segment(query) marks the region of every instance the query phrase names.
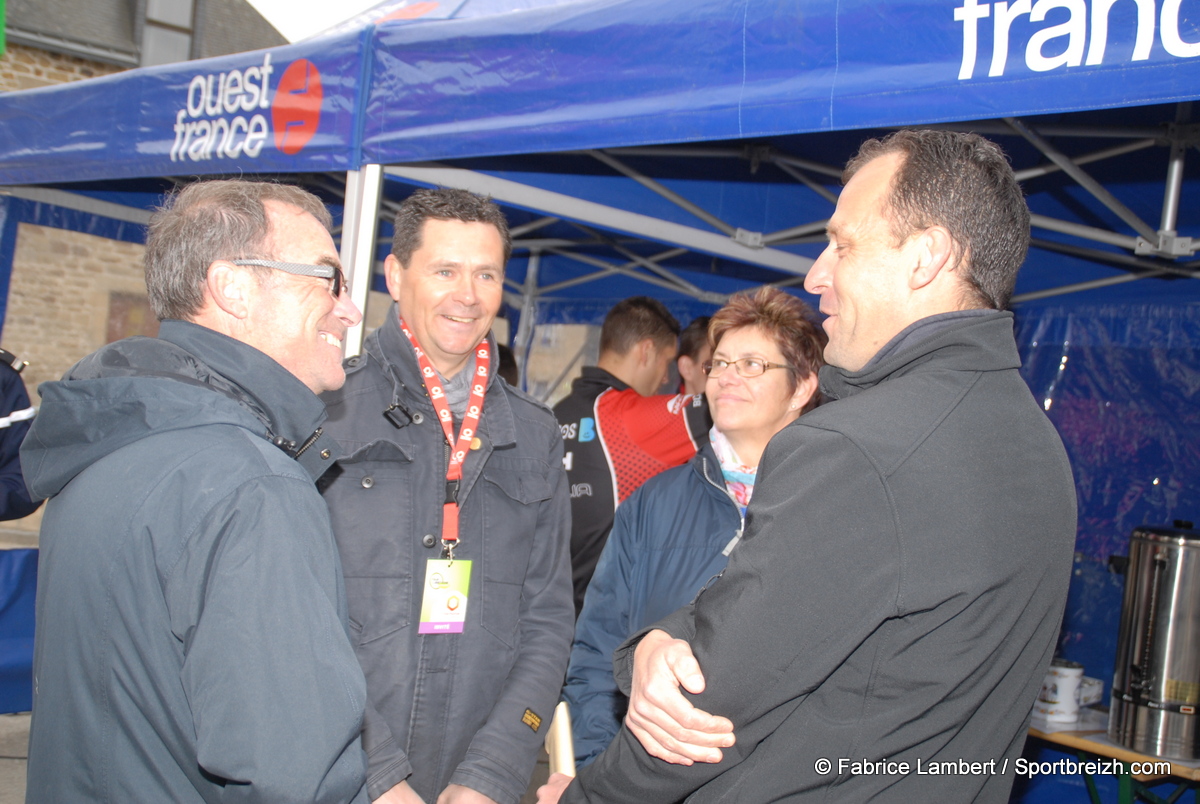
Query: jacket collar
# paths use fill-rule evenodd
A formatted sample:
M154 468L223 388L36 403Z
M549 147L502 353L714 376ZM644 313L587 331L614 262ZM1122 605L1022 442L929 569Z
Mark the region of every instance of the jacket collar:
M573 389L582 388L593 385L598 392L611 387L617 390L625 390L631 387L610 372L597 366L586 366L581 369L581 374L573 383Z
M853 373L831 365L822 367L819 374L821 390L831 400L844 398L859 393L894 377L899 377L930 364L940 369L955 371L994 371L1015 369L1021 367L1013 333L1013 313L1005 311L980 311L968 316L949 314L929 317L914 323L898 334L861 370Z
M384 322L367 341L366 349L383 368L393 383L393 403L400 402L405 408L419 409L425 415L434 416L434 410L426 392L414 351L408 339L400 329L397 305L394 301ZM516 429L511 405L502 385L497 383L499 360L494 339L489 333L487 337L491 350L488 385L480 428L491 441L493 448L516 445Z
M158 337L183 349L229 383L223 383L212 377L208 383L251 410L265 425L269 439L295 458L315 480L331 465L331 461L321 456L324 451L336 455L335 442L320 428L326 417L325 404L305 385L276 361L256 348L203 326L180 320L162 321Z
M584 366L580 376L574 382L579 383L593 383L621 391L630 388L629 384L612 372L598 366Z

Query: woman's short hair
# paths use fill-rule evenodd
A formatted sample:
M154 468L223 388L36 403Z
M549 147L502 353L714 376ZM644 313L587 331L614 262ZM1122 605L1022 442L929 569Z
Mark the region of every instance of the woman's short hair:
M753 292L742 292L734 295L725 306L712 316L708 329L709 343L715 349L727 331L744 327L757 327L773 339L788 365L794 368L789 373L789 387L794 390L799 380L817 372L824 365L823 352L828 337L816 320L811 307L799 299L777 288L768 286ZM816 392L800 412L807 412L820 404L820 393Z

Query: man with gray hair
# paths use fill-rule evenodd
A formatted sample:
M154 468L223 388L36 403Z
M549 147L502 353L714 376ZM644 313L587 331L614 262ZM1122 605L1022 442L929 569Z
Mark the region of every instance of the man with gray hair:
M632 685L626 728L562 796L569 802L722 801L1007 801L1033 703L1054 651L1067 592L1076 526L1075 492L1070 467L1059 437L1021 378L1008 301L1029 242L1029 211L1001 150L979 136L943 131L904 131L865 144L845 171L846 184L827 227L829 243L806 277L805 288L819 296L829 338L819 384L828 402L777 434L764 452L742 542L724 572L691 603L625 643L615 659L619 680ZM539 800L552 802L569 780L555 776Z
M158 338L131 338L110 344L76 364L61 381L41 385L42 408L20 452L30 488L37 498L49 497L41 529L34 670L35 696L30 737L27 800L31 802L365 802L365 759L359 737L365 702L365 683L349 641L343 584L328 514L314 482L333 461L335 444L321 429L326 409L316 394L342 386L341 341L362 315L346 295L327 210L315 196L291 186L238 181L195 183L176 194L151 220L145 258L149 302L162 322Z

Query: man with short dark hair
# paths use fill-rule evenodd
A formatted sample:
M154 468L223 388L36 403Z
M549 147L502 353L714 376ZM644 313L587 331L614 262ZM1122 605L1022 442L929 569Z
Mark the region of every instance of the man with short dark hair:
M1029 214L1014 176L999 148L977 136L944 131L903 131L865 145L846 171L846 184L828 226L829 244L806 277L806 289L820 295L828 341L820 386L829 401L777 434L763 454L744 538L722 576L709 584L692 604L637 635L618 651L616 666L632 689L627 728L567 790L563 801L939 801L1007 801L1032 706L1054 650L1067 592L1076 525L1073 477L1061 441L1021 378L1010 313L1003 311L1028 246ZM554 777L539 800L555 801L566 777Z
M572 527L571 557L576 617L582 608L586 589L612 526L617 505L651 477L692 458L711 425L702 396L654 395L667 379L670 364L676 357L679 323L657 299L641 296L620 301L610 310L602 324L598 365L585 367L568 395L553 408L566 446L565 465L570 483Z
M704 367L711 357L712 351L708 338L709 316L701 316L692 320L680 333L678 355L676 363L681 383L680 392L689 395L696 395L704 393L708 376Z
M328 396L329 431L342 445L342 454L324 489L343 562L356 649L367 679L368 705L362 734L369 761L368 792L375 801L451 804L515 804L526 789L561 688L573 627L570 599L568 507L561 440L549 409L496 377L499 362L490 330L502 300L504 272L511 245L503 212L488 200L462 190L417 190L398 208L392 252L384 262L388 290L395 302L384 324L367 338L363 354L348 360L346 387Z
M27 795L30 802L364 802L365 763L360 737L366 689L350 643L341 573L327 510L313 483L331 465L336 444L321 430L326 410L316 394L342 385L341 345L345 332L362 317L345 292L328 213L315 195L284 185L221 180L188 185L152 217L146 245L146 280L152 307L162 322L158 338L134 337L110 344L75 365L61 381L41 385L42 407L20 451L25 476L36 498L50 497L42 520Z

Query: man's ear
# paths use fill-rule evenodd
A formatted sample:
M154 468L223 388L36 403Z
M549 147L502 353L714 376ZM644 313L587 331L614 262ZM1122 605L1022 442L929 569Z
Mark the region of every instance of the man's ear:
M789 407L792 410L801 410L819 390L819 380L817 372L812 372L806 377L797 380L797 387L792 396Z
M657 347L652 339L647 338L638 342L636 346L639 366L650 366L654 364L657 354Z
M913 248L915 252L917 263L910 275L909 283L911 289L916 290L925 287L935 280L942 271L954 271L957 267L954 261L954 243L948 231L944 227L935 225L914 236Z
M394 255L390 254L385 259L384 273L387 289L392 299L398 301L402 280L402 274L405 269Z
M248 270L223 260L218 260L210 264L206 278L205 290L214 305L228 315L239 320L244 320L249 316L252 288L255 279Z

